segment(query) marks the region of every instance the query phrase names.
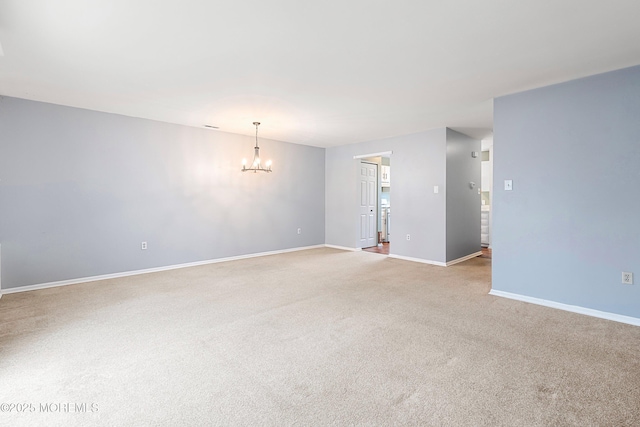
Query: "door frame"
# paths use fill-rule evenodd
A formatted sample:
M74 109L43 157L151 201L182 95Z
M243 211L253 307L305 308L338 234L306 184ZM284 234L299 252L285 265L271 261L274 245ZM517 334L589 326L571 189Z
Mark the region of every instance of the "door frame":
M358 248L363 249L373 247L377 245L378 241L377 237L380 224L379 223L379 184L380 176L379 178L380 169L378 164L361 158L359 163L361 168L366 165L375 171L375 189L374 187L375 201L372 212L374 213L375 223L373 232L373 236L362 239L362 196L363 198L362 178L360 177L360 213L360 237L358 241ZM373 238L372 246L366 243L365 246L364 240L368 241ZM371 219L367 222L369 229L368 233L373 231L369 228L373 225L370 223ZM368 186L365 190L367 193L367 199L369 202ZM370 177L367 173L367 179ZM372 205L366 204L370 206Z
M379 152L365 154L355 155L353 156L353 160L359 165L361 161L367 158L376 157L385 157L389 158L393 155L393 151L385 151ZM378 193L376 199L376 217L378 222L380 217L379 210L380 212L380 200L379 187L380 173L380 169L378 166L377 181ZM357 226L357 230L359 230L359 207L354 211L358 214L355 218ZM355 246L357 250L361 250L360 239L356 238ZM354 202L358 207L360 202L359 198L360 195L358 190L357 197ZM358 178L355 183L359 189L359 183ZM377 222L377 228L381 225Z

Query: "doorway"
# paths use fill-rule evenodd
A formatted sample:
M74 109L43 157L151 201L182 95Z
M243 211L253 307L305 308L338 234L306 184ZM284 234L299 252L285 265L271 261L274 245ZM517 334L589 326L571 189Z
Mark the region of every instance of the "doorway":
M390 253L391 227L390 184L390 152L367 155L353 157L358 160L359 194L359 240L358 247L365 251L388 255ZM372 179L375 173L376 180Z
M377 189L378 183L378 165L376 164L361 160L359 177L360 185L360 221L359 248L368 248L377 246L378 235L377 234L377 207L378 193Z
M378 206L380 213L380 241L386 249L388 255L391 238L391 204L390 185L391 181L390 174L390 159L387 157L380 157L380 167L381 171L380 175L379 192L379 202Z

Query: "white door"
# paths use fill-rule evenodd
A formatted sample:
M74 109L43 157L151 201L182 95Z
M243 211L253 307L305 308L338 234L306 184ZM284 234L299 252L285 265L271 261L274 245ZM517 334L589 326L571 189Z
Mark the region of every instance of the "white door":
M369 163L361 162L360 167L360 248L366 248L377 245L377 165Z

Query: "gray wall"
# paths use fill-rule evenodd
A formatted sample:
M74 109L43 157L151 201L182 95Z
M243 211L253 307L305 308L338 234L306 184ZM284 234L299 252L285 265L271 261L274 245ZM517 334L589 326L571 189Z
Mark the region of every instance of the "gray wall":
M260 139L262 157L273 159L275 172L268 174L240 173L240 159L252 156L254 137L231 134L0 96L0 243L2 247L2 288L8 288L248 254L320 244L324 244L324 149ZM140 250L141 241L148 241L148 251ZM249 133L253 125L247 123Z
M640 188L640 67L634 67L495 99L494 122L493 261L493 289L640 318ZM621 284L621 271L635 272L635 285ZM503 191L504 179L513 179L513 191Z
M447 128L446 193L446 261L452 261L463 257L481 250L480 222L481 196L478 191L481 186L481 174L480 141ZM478 157L474 158L470 155L474 151L478 153ZM476 183L474 188L470 188L470 182Z
M445 263L446 248L445 231L446 128L442 128L421 133L336 147L327 148L325 153L326 173L326 235L325 239L327 244L353 248L357 248L359 186L357 181L358 161L353 159L353 155L362 155L390 151L394 151L390 158L392 166L391 186L393 194L392 231L391 254ZM441 188L438 194L433 193L433 185L437 185ZM411 234L411 241L406 241L406 234Z

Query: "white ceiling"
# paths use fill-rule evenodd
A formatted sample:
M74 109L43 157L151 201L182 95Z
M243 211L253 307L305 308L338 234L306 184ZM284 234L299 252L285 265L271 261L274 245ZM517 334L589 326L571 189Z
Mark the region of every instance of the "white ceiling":
M438 0L326 0L313 2L296 0L188 0L174 1L142 0L0 0L0 94L193 126L216 125L223 131L251 135L256 131L251 122L261 120L260 137L324 147L413 133L446 125L478 138L491 137L493 115L491 102L494 97L624 67L640 64L640 0Z

